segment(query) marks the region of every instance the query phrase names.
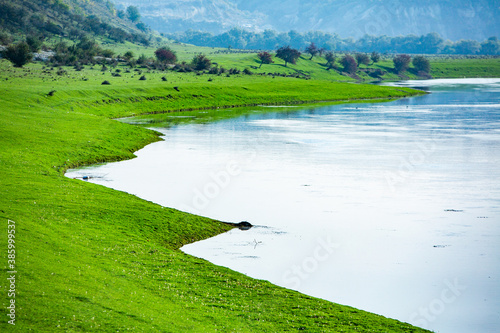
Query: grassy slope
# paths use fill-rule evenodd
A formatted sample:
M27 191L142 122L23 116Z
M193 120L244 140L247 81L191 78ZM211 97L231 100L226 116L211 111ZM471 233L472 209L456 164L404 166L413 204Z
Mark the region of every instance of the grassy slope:
M255 73L271 73L308 75L314 79L341 82L372 81L376 79L358 70L358 80L343 74L338 70L326 70L326 60L321 57L314 57L311 61L309 55L305 54L301 56L296 65L290 64L286 67L281 59L273 57L274 63L257 68L261 66L256 53L226 53L227 49L207 47L200 47L183 44L169 44L169 46L176 51L180 61L190 62L194 55L198 53L203 53L218 64L226 69L237 68L241 70L248 68ZM439 56L428 56L431 63L431 77L436 78L477 78L500 77L500 58L482 59L465 59L449 57L445 59ZM361 69L381 69L387 72L383 77L384 80L401 80L399 76L392 72L394 66L391 58L383 58L381 62L371 65L362 65ZM152 57L157 46L146 48L129 43L125 43L113 48L119 54L123 54L127 51L132 51L137 57L142 54ZM419 79L410 66L410 71L405 73L406 79ZM339 61L342 55L338 54L337 66L341 68Z
M301 56L296 65L290 64L285 68L282 59L274 58L275 64L264 65L260 68L251 68L251 66L259 67L260 63L256 54L240 54L236 53L228 54L217 54L217 49L208 48L184 47L173 47L179 51L181 56L187 60L191 57L193 52L187 52L192 49L207 53L211 57L216 58L218 63L227 68L235 67L242 69L246 67L251 69L254 73L280 73L293 74L297 73L310 75L314 79L350 82L357 80L343 74L337 70L327 70L325 65L327 60L321 57L314 57L311 61L307 53ZM467 77L469 78L500 77L500 58L484 59L463 59L455 58L445 59L434 56L429 56L431 63L431 76L434 78L460 78ZM392 71L394 67L392 59L382 59L381 62L371 65L362 65L360 69L381 69L387 72L383 77L384 80L400 80L401 78ZM365 81L373 81L374 79L365 73L358 71L359 79ZM406 72L405 76L410 79L419 79L410 66L410 71ZM337 66L341 67L338 62L342 55L338 55Z
M3 60L0 64L0 143L0 216L5 227L8 218L16 222L17 278L17 323L14 331L89 331L97 328L103 331L125 330L178 332L183 331L281 331L303 329L314 331L417 332L421 330L399 322L351 308L316 299L257 280L184 254L177 249L184 244L209 237L227 230L227 226L215 221L162 207L121 192L63 177L66 167L105 161L132 158L132 152L150 142L158 140L156 133L139 127L120 123L109 118L148 111L252 102L291 102L295 99L312 100L334 98L369 97L404 94L400 89L337 85L294 79L236 77L207 82L205 77L190 75L172 78L180 88L178 99L150 101L146 98L173 94L172 83L159 81L160 74L149 74L150 80L143 82L124 77L118 78L87 69L83 72L69 72L69 79L42 73L40 65L29 65L27 69L13 69ZM4 268L0 293L2 308L6 306L6 228L0 234L0 246ZM4 317L0 322L0 331L13 330ZM105 87L99 84L103 77L117 80ZM271 94L254 94L264 83ZM56 90L54 97L47 97L48 90ZM206 98L192 99L195 92ZM310 84L313 89L323 89L315 92L306 89ZM119 97L123 102L108 103ZM88 76L87 82L76 75Z

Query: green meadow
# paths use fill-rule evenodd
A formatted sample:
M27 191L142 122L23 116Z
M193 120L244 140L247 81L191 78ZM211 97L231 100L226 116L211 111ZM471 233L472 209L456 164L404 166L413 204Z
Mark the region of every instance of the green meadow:
M158 112L189 112L193 109L269 104L290 104L325 101L329 102L394 99L422 93L408 89L270 76L246 75L220 76L155 72L142 68L142 73L120 66L101 72L101 66L86 67L80 72L71 68L51 69L40 64L30 64L19 70L4 60L0 63L0 203L2 269L0 331L23 332L86 332L96 330L106 332L128 331L149 332L275 332L304 330L310 332L423 332L423 330L395 320L311 297L258 280L185 254L179 250L182 245L207 238L229 230L228 225L206 217L196 216L154 204L123 192L65 177L64 173L68 168L103 162L134 158L134 152L147 144L161 139L158 133L142 127L123 123L111 118ZM14 227L15 264L8 266L8 220ZM15 326L8 323L7 309L15 292ZM5 282L15 269L15 288ZM121 77L112 76L119 68ZM106 79L111 85L100 85ZM148 79L139 81L142 74Z
M201 53L205 54L217 64L227 69L234 68L241 70L248 69L256 74L262 74L275 73L287 75L298 75L314 79L341 82L367 82L383 80L390 81L405 79L421 79L411 65L409 70L400 76L393 72L394 64L390 55L381 55L381 61L368 65L361 65L355 77L342 73L342 67L339 62L343 54L337 53L336 69L327 70L326 61L323 57L316 56L310 61L310 55L304 54L297 60L297 64L289 64L286 68L283 60L273 57L274 63L260 66L260 62L257 55L258 51L240 50L232 50L209 47L201 47L179 43L166 43L146 48L126 42L112 47L119 54L123 54L128 51L132 51L136 57L143 54L149 57L154 57L154 52L158 46L167 45L177 53L179 61L190 62L195 55ZM500 78L500 58L496 57L485 58L461 56L427 55L431 65L430 77L435 78ZM378 69L384 71L384 75L380 78L370 76L368 71Z

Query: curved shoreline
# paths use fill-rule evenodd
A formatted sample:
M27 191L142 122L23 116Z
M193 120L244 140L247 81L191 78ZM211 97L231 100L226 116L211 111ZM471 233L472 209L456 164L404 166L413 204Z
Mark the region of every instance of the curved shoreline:
M398 97L391 97L383 98L379 97L369 98L364 98L321 100L312 100L294 101L279 103L252 103L248 104L226 105L218 107L206 107L194 108L176 109L160 111L155 111L136 114L125 117L110 118L116 120L140 116L183 112L213 110L239 108L256 107L285 106L292 106L296 105L303 106L321 104L344 104L360 102L373 102L373 103L394 101L395 100L427 94L428 93L423 91L421 93Z
M134 158L133 152L159 139L157 132L109 119L116 115L129 116L137 107L147 109L152 103L94 104L98 100L128 96L149 96L158 94L167 88L158 84L144 91L133 87L146 87L138 83L131 87L95 87L97 80L80 82L65 79L54 83L55 96L47 97L47 86L31 73L28 77L21 76L0 82L5 91L0 100L5 107L0 110L2 133L0 204L3 216L19 223L19 241L21 245L19 273L24 275L18 302L23 305L23 316L19 321L19 328L26 330L57 329L56 324L66 330L89 331L99 327L112 331L135 327L139 330L168 328L173 331L207 331L216 326L222 331L282 331L288 329L333 330L339 329L350 331L354 322L358 329L378 331L425 331L395 320L307 296L257 280L184 254L178 249L183 245L227 231L231 226L154 204L125 193L64 177L62 172L70 167ZM243 97L231 95L234 100L245 100L244 89L225 90L221 91L240 92ZM186 97L200 88L186 85ZM292 80L276 86L293 90ZM283 100L289 100L290 96L283 95Z

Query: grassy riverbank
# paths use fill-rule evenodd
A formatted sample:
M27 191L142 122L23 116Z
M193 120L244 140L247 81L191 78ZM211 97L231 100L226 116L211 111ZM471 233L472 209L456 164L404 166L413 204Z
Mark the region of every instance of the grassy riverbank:
M180 61L190 62L195 54L203 53L219 65L227 69L234 68L241 70L248 69L257 74L268 73L308 76L313 79L346 82L386 80L401 80L401 77L394 73L393 55L383 55L380 62L368 65L361 65L355 78L342 73L342 67L338 61L344 55L338 52L336 64L338 69L327 70L326 61L323 57L317 56L310 60L310 55L304 54L299 58L296 65L290 64L286 67L281 59L273 57L274 63L261 66L257 55L258 51L244 50L229 50L220 48L204 47L175 43L168 46L176 51ZM434 78L500 78L500 57L485 58L450 55L424 55L429 59L431 66L430 75ZM128 43L115 45L116 52L122 54L130 50L136 55L144 54L149 57L153 57L157 46L145 48ZM402 75L407 79L421 79L411 65L409 70ZM370 76L370 71L380 70L386 73L379 78Z
M133 151L159 139L157 133L140 127L121 123L110 118L157 111L270 103L286 104L307 101L393 98L414 94L408 89L347 84L286 78L248 77L215 78L210 83L207 76L169 74L167 82L162 82L160 73L144 73L148 79L142 82L134 72L113 78L110 73L88 68L79 73L67 68L64 75L48 74L40 65L32 64L23 69L14 69L2 60L0 70L0 212L3 227L0 231L0 245L4 269L2 274L0 330L24 332L77 331L120 331L209 332L214 331L273 332L303 330L310 331L418 332L422 330L394 320L310 297L257 280L184 254L177 249L184 244L209 237L228 230L228 226L213 220L162 207L119 191L64 177L64 171L69 167L106 161L134 158ZM7 233L7 220L15 221L15 302L16 326L7 324L6 308L9 301L7 279ZM105 79L112 83L108 87L100 84Z

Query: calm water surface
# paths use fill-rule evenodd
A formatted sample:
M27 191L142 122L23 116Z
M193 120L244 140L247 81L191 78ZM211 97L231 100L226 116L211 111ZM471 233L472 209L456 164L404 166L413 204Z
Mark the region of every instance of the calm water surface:
M500 79L482 80L443 80L406 82L398 84L429 90L429 95L380 104L355 104L307 108L272 109L270 113L253 113L233 119L205 124L191 124L161 128L165 141L152 144L137 152L137 159L70 171L68 177L92 176L90 181L131 193L162 205L226 221L248 221L257 226L248 231L234 230L207 240L184 246L183 251L248 275L311 295L376 313L440 332L499 332L500 326Z

